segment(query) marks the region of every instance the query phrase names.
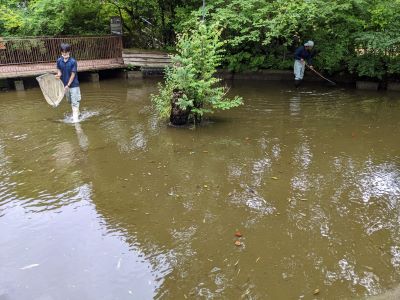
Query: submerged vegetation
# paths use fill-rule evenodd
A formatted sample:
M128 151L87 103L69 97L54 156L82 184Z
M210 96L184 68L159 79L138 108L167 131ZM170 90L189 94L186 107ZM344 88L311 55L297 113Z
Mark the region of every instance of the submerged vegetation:
M291 69L294 49L306 40L311 39L315 41L318 55L314 65L319 69L329 73L354 73L358 78L390 79L395 80L400 79L400 33L398 29L400 22L400 0L331 0L328 6L326 0L275 0L206 0L207 20L212 23L219 22L224 29L221 34L226 42L223 47L225 51L222 62L225 67L235 71L263 69ZM162 48L167 49L175 48L177 36L195 23L202 12L200 8L202 1L162 0L107 0L103 1L93 0L84 1L72 0L59 1L53 0L2 0L0 4L0 36L109 34L110 16L119 16L123 19L124 41L127 47Z

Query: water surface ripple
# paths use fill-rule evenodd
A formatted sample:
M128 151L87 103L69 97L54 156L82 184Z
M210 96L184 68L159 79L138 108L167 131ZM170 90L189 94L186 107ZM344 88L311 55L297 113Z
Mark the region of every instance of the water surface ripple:
M56 110L47 105L38 88L0 94L0 275L0 299L61 299L117 299L357 299L381 294L400 284L400 103L398 94L304 85L299 89L280 83L233 81L230 93L244 96L245 106L226 112L214 114L197 128L174 129L158 119L149 99L157 90L157 82L152 80L130 82L110 79L93 84L82 83L82 123L71 124L70 108L64 101ZM238 229L242 237L234 237Z

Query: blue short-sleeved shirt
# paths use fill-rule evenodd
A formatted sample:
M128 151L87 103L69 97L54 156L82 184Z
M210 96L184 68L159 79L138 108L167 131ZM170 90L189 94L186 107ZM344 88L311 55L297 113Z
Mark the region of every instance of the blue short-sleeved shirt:
M64 86L67 85L73 71L75 74L75 76L73 81L70 86L70 88L77 87L79 86L79 84L77 72L77 63L75 59L71 57L65 63L63 57L59 57L57 61L57 69L61 70L62 76L61 74L61 79L64 84Z

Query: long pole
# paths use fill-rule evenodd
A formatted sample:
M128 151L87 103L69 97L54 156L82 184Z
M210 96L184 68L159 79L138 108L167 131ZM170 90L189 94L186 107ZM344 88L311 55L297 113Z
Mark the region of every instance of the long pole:
M306 65L307 67L316 74L327 81L333 85L336 85L336 83L329 79L325 77L313 68L311 68L307 63Z

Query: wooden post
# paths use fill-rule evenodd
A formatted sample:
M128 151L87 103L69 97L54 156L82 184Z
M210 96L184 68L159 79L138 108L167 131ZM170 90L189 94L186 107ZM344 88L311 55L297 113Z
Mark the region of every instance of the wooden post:
M140 71L127 71L127 78L130 79L142 79L143 77L143 73Z
M23 80L15 80L14 83L16 91L23 91L25 90Z
M99 82L99 73L95 72L91 73L90 74L89 80L92 82Z

